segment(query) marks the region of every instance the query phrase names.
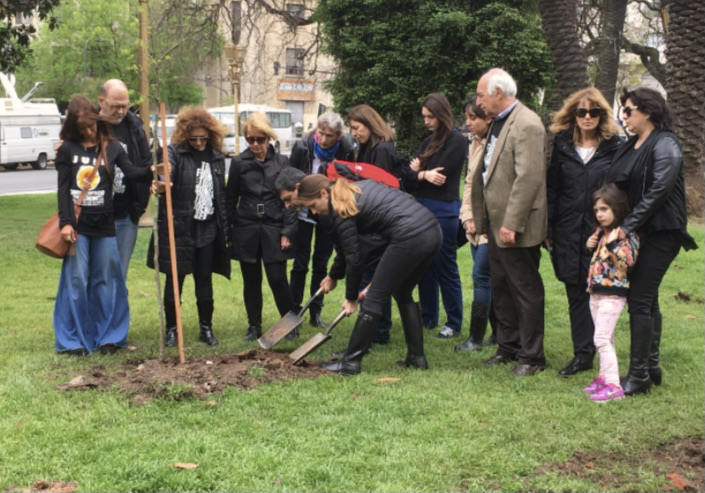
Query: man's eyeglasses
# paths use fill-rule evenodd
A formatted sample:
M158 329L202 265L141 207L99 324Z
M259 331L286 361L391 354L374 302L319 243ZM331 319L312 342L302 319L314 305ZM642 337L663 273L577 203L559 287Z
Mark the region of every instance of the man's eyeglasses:
M247 143L251 145L255 143L255 142L260 145L265 143L267 139L267 137L257 136L259 137L250 136L246 138Z
M598 107L593 107L588 109L586 108L577 108L575 111L575 115L580 118L585 118L588 114L592 118L598 118L601 114L601 109Z
M208 136L196 136L192 137L189 137L189 142L194 143L203 142L207 142L209 138Z
M632 111L638 109L638 106L631 107L629 106L624 106L622 109L623 114L624 114L628 117L630 117L632 113Z
M129 104L111 104L106 102L106 104L110 110L115 111L125 111L129 108Z

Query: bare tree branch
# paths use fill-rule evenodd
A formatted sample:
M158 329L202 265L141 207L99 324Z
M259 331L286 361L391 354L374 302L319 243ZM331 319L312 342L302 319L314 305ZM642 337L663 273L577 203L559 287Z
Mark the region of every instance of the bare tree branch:
M649 72L661 85L665 87L666 79L666 72L665 65L659 61L660 53L657 48L648 47L631 41L624 36L622 36L622 46L624 50L639 56L644 66Z

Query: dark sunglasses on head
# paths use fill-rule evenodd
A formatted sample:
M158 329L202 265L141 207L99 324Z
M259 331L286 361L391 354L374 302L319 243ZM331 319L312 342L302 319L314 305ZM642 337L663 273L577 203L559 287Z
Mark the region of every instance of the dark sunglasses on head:
M589 114L591 118L595 118L599 117L601 113L601 109L597 107L593 107L588 109L586 108L577 108L575 111L576 116L580 118L585 118Z
M625 106L622 108L622 112L628 117L630 117L632 113L632 111L638 109L638 106L631 107L629 106Z
M258 137L251 136L246 138L247 143L251 145L255 143L255 142L260 145L264 143L267 139L267 137L258 136Z
M197 136L193 137L189 137L189 142L197 143L198 142L207 142L209 138L208 136Z

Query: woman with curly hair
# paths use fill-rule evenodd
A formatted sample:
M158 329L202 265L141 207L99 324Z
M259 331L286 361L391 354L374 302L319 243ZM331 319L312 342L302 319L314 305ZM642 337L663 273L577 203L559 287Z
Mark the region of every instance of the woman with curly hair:
M592 253L587 249L586 242L593 232L592 218L592 194L603 184L611 162L620 144L619 130L614 121L611 107L598 89L586 88L571 94L565 101L562 107L554 116L550 129L554 134L553 149L547 179L548 213L548 233L545 243L549 249L557 278L564 283L569 305L569 315L574 356L568 365L559 371L559 376L566 377L592 368L595 349L593 341L594 326L589 307L589 294L587 290L587 276Z
M225 164L222 149L226 129L204 108L186 107L179 112L168 150L168 156L171 169L171 188L179 293L181 292L186 275L193 273L200 329L199 340L211 346L219 344L213 332L212 317L214 306L213 297L212 276L214 272L230 279L230 261L227 249L227 224L225 204ZM166 201L161 196L159 206L159 270L166 274L164 301L166 321L166 346L177 345L176 330L176 312L166 219ZM153 267L153 237L148 256L148 266Z
M280 316L284 315L293 308L294 304L286 273L286 260L293 257L292 239L296 230L297 214L295 209L285 207L275 186L275 181L283 169L289 166L289 160L277 152L271 143L277 137L265 113L255 113L249 117L242 129L249 147L232 160L227 187L227 203L228 217L232 225L233 239L233 258L239 260L243 279L243 296L249 324L244 340L253 341L260 337L263 302L262 295L262 264ZM298 337L298 327L287 338Z

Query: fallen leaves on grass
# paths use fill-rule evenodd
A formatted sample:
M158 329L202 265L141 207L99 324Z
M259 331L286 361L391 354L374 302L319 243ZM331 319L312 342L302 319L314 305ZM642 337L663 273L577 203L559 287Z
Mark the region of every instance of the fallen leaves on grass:
M198 468L198 464L192 463L186 463L176 462L178 463L171 464L171 467L179 469L194 469Z
M374 380L375 382L384 383L391 383L400 382L402 378L392 377L381 377L383 378L378 378Z

